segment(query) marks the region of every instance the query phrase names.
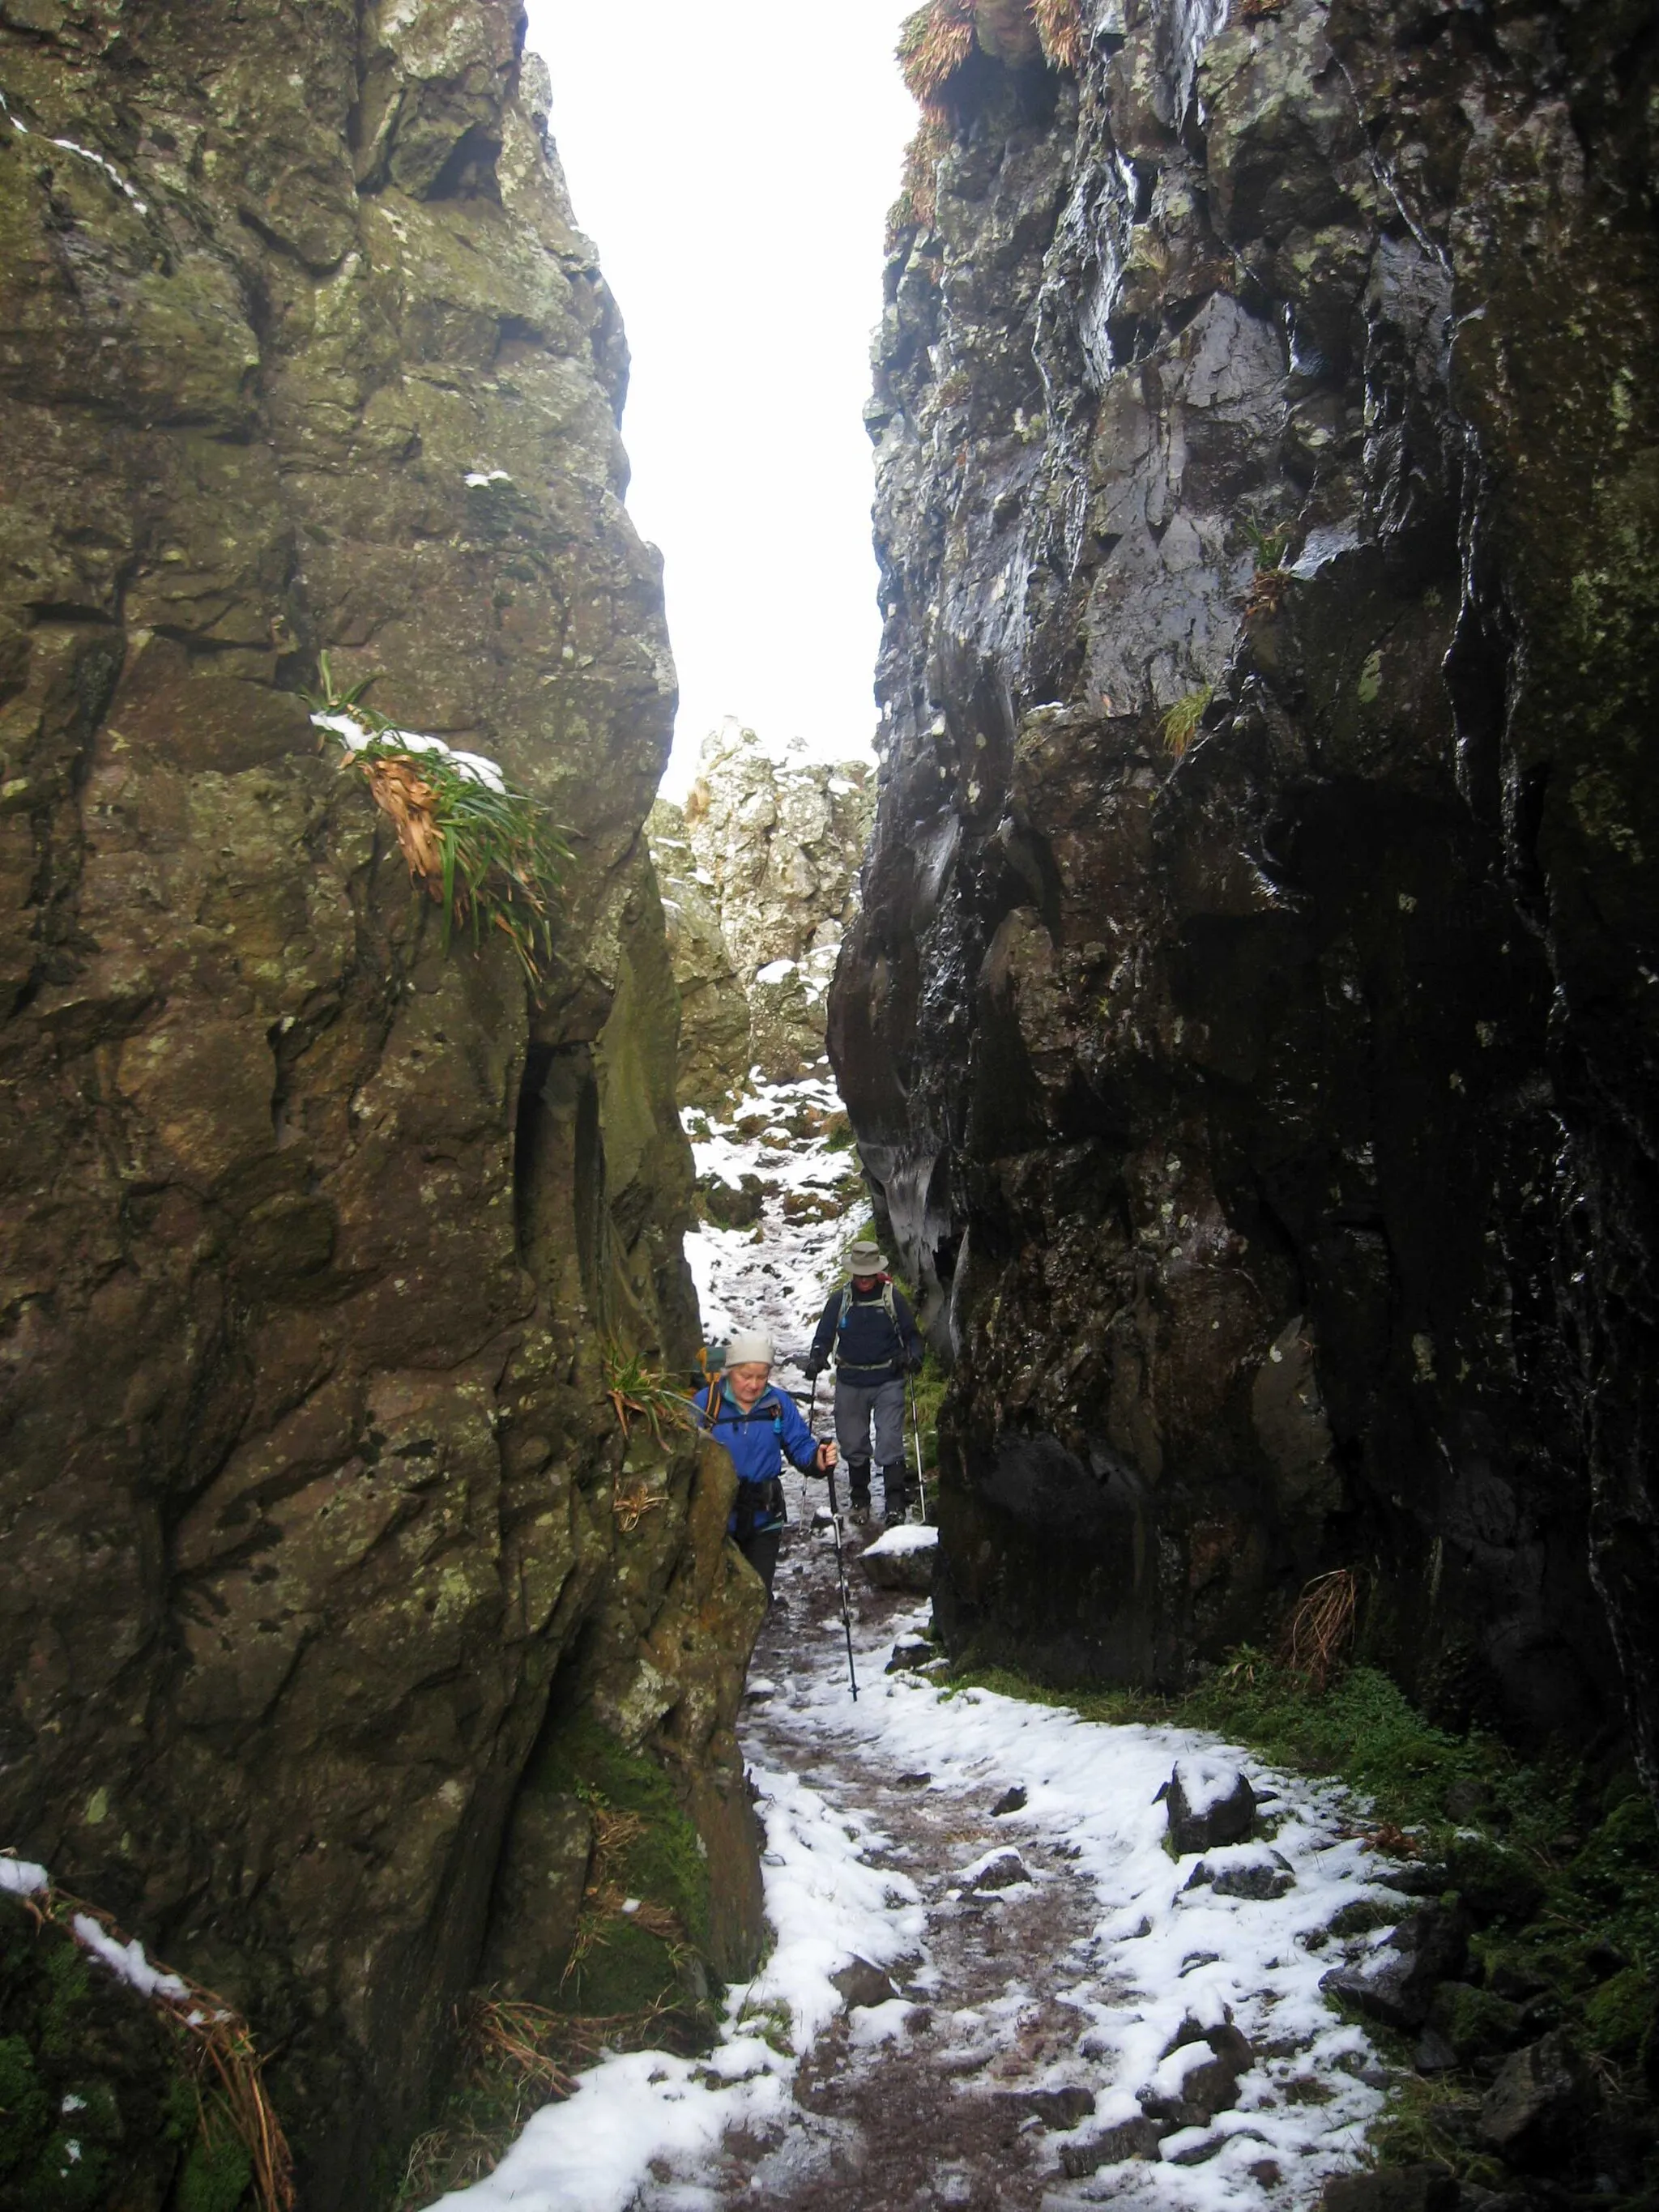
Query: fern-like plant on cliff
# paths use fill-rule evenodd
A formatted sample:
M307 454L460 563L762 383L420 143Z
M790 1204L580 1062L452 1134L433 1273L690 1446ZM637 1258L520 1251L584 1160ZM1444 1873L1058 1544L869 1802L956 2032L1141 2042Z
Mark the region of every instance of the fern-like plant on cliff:
M442 909L442 946L447 951L457 927L469 931L476 948L486 929L498 930L507 937L533 991L540 994L553 949L552 910L571 854L543 805L507 784L495 762L393 726L364 702L371 677L342 690L337 685L325 652L319 658L322 691L310 699L315 722L343 748L342 769L358 768L376 805L391 822L411 877Z

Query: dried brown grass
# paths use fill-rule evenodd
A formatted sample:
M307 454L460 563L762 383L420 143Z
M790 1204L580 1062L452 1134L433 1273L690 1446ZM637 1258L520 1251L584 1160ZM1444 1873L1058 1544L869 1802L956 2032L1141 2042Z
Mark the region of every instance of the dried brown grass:
M182 1984L183 1996L157 1990L148 1999L153 2008L179 2039L205 2127L206 2097L215 2090L250 2160L258 2212L292 2212L295 2203L290 2150L264 2084L262 2060L246 2021L217 1994L151 1956L154 1971ZM54 1886L17 1899L39 1925L52 1924L73 1937L77 1915L93 1921L115 1942L125 1947L130 1942L106 1912Z
M977 47L1016 66L1041 54L1054 68L1076 71L1084 58L1084 40L1079 0L927 0L902 25L896 54L906 83L929 122L946 125L952 119L949 96L951 82Z
M1054 68L1074 72L1080 68L1085 47L1079 0L1035 0L1034 13L1036 27L1045 56Z
M1306 1680L1316 1693L1323 1692L1336 1665L1352 1641L1358 1616L1358 1583L1354 1570L1343 1568L1316 1577L1307 1583L1293 1607L1282 1632L1278 1656L1282 1665Z

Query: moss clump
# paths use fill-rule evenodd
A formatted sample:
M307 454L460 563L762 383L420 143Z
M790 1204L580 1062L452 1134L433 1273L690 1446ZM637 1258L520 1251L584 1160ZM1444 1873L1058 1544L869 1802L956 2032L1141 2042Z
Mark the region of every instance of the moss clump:
M190 2149L177 2190L177 2212L236 2212L252 2180L252 2164L246 2150L225 2118L215 2121L210 2116Z
M592 1720L579 1719L557 1730L537 1754L525 1786L534 1792L579 1796L594 1810L598 1836L595 1861L563 1996L571 2011L590 2015L631 2014L654 2006L688 2002L696 2009L708 1986L702 1960L708 1933L708 1877L696 1833L661 1767L646 1753L631 1752ZM620 1911L623 1900L638 1900L640 1910L630 1915Z
M144 1999L111 1973L91 1965L69 1930L50 1919L40 1925L20 1902L0 1896L0 2212L92 2212L113 2202L168 2207L168 2212L233 2212L250 2200L247 2154L231 2138L238 2165L209 2150L230 2125L202 2135L203 2112L179 2037Z

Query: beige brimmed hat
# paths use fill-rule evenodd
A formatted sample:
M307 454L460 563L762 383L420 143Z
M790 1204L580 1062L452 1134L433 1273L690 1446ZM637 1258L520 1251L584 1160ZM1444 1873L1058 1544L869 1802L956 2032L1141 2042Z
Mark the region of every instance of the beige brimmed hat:
M760 1332L738 1332L731 1337L726 1348L725 1364L729 1369L740 1365L757 1364L770 1367L774 1363L774 1346L769 1337Z
M885 1273L888 1265L886 1258L876 1243L871 1241L860 1241L853 1244L848 1253L849 1271L855 1275L872 1275Z

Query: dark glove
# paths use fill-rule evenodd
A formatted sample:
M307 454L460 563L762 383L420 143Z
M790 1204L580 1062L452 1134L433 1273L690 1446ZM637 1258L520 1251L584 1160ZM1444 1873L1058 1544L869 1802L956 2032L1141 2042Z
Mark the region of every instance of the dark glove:
M815 1382L823 1370L823 1361L815 1357L809 1357L803 1368L803 1373L809 1382Z
M925 1350L918 1350L907 1355L904 1364L906 1371L912 1376L920 1375L925 1364L926 1356Z

